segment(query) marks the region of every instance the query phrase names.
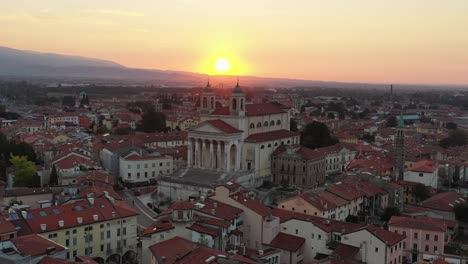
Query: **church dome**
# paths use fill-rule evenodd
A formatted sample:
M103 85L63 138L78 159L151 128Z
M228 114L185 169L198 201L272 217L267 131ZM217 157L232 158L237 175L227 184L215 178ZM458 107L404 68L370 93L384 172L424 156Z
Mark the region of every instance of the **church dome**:
M242 94L244 93L241 88L239 84L239 83L238 81L232 92L233 93L238 94Z
M213 90L211 86L209 81L208 81L206 86L204 87L203 92L208 93L213 92Z

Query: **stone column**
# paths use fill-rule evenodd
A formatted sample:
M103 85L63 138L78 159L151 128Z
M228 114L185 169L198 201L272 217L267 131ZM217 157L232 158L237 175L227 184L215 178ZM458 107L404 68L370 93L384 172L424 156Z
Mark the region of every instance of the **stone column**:
M241 160L240 161L241 157L241 148L240 144L236 144L236 157L235 166L235 170L238 171L240 170Z
M199 168L200 153L200 149L199 140L197 139L195 139L195 162L194 166L195 168Z
M204 139L202 142L202 149L201 154L202 152L201 159L201 167L204 168L206 167L206 142Z
M214 140L210 140L210 147L209 152L210 150L209 165L210 169L213 169L215 165L213 151L213 146Z
M188 168L192 167L193 163L192 165L192 142L191 138L188 138L187 145L187 155L188 153L187 160L187 166Z
M217 161L216 166L217 164L217 169L220 170L224 167L223 166L221 162L221 156L222 158L221 151L221 142L219 141L217 141Z
M230 172L231 161L230 152L230 151L232 144L231 142L225 142L226 162L226 171Z

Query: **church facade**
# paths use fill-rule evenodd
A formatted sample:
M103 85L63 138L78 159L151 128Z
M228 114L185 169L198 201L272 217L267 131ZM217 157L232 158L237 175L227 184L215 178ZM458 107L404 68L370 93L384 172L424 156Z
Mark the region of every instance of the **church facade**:
M246 102L246 95L237 83L229 98L227 106L217 107L215 95L208 82L200 97L200 124L188 130L188 152L187 161L188 167L229 173L249 172L260 178L269 177L271 173L271 157L274 150L281 145L299 144L300 134L289 130L290 122L290 110L283 105L274 103L266 103L254 104Z

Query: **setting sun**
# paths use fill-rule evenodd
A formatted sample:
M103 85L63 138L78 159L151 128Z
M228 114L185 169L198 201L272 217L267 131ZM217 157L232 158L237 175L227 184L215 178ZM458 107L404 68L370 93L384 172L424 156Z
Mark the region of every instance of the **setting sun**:
M229 71L231 66L230 67L230 62L225 58L218 58L215 63L215 68L217 72L221 73L225 73Z

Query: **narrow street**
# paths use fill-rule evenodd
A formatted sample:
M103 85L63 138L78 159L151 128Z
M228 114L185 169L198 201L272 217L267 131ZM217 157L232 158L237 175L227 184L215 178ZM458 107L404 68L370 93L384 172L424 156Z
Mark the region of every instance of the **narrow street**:
M124 191L120 191L119 193L124 199L127 203L130 206L139 212L139 216L137 218L138 225L141 229L145 229L153 223L155 222L155 219L154 219L157 215L154 211L141 202L138 198L134 196L132 192L128 190Z

